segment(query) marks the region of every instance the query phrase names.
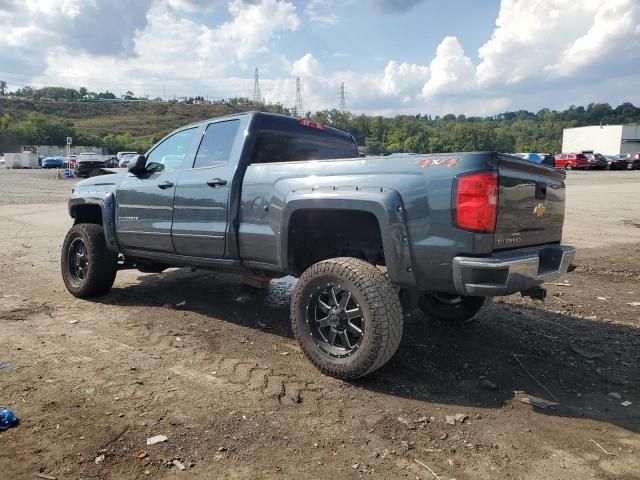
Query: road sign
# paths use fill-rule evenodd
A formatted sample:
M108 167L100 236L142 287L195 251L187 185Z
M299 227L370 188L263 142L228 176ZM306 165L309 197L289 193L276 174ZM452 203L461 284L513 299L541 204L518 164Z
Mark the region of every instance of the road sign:
M66 144L68 145L72 145L72 137L67 137L66 140Z

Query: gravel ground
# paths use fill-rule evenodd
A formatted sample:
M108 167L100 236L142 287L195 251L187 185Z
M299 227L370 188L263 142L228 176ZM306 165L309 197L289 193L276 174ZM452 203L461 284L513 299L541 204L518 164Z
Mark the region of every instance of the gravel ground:
M628 304L640 301L640 172L570 172L565 241L580 247L576 269L562 285L548 284L549 297L543 304L513 296L495 301L478 320L457 328L428 320L416 312L409 314L399 352L388 365L364 380L346 383L322 375L305 360L292 336L287 317L292 279L274 280L268 290L257 291L242 285L238 276L180 269L154 275L130 271L120 272L111 293L94 301L80 301L66 293L59 272L59 248L70 223L64 202L74 181L54 179L54 171L0 171L0 328L0 405L11 407L22 420L18 427L0 433L0 479L56 478L61 479L184 478L354 478L489 479L640 478L640 307ZM559 403L544 410L520 400L532 395ZM164 434L168 441L147 446L146 439ZM465 420L452 425L445 418L460 413Z

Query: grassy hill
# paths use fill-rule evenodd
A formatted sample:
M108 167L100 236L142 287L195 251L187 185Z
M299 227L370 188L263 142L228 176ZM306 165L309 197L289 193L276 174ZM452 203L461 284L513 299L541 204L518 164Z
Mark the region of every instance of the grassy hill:
M102 137L109 134L115 135L129 133L135 137L158 137L180 126L197 121L250 110L265 110L283 113L279 106L267 106L245 102L232 101L214 104L195 104L150 102L102 103L56 101L0 98L0 116L7 112L14 121L22 121L31 113L35 112L64 118L72 121L78 133Z

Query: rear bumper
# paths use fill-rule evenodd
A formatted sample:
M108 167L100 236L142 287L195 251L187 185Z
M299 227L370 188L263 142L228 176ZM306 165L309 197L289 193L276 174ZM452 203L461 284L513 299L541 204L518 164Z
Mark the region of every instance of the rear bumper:
M533 288L544 282L552 280L566 274L575 257L575 247L560 245L550 245L495 253L490 257L454 257L453 262L453 279L456 290L460 295L483 296L497 296L508 295Z

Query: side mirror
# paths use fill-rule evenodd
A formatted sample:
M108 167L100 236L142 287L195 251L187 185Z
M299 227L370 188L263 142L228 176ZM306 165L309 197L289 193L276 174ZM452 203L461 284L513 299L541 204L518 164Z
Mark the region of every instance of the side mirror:
M146 171L145 165L146 167L146 157L143 155L138 155L135 159L129 162L128 167L128 171L135 175L140 175Z

